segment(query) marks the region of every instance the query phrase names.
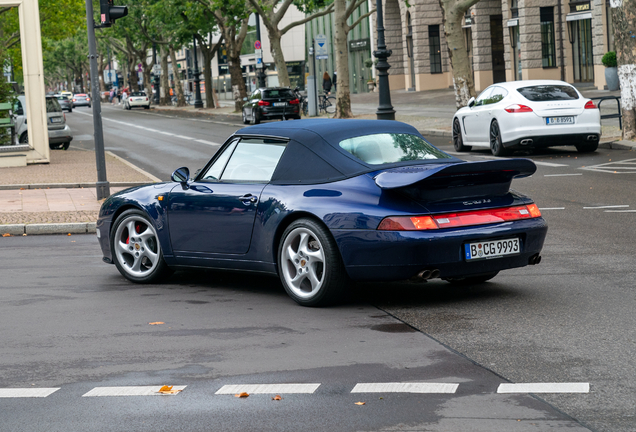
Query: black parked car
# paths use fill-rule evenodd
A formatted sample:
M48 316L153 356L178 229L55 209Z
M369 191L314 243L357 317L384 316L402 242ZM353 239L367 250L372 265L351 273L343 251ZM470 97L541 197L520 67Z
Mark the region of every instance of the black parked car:
M243 123L259 124L261 120L280 119L300 119L300 102L295 93L290 88L277 87L273 88L257 88L249 97L244 99L245 103L243 107Z
M68 111L69 113L72 112L73 105L72 100L63 95L58 94L54 96L57 98L59 104L63 111Z

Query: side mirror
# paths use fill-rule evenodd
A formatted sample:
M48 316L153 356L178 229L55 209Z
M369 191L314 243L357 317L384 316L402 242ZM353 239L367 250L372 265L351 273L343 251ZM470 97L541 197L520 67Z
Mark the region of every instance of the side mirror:
M172 181L178 182L185 186L186 185L188 180L189 180L189 169L186 167L181 167L174 171L171 177Z
M15 112L15 115L24 115L24 112L22 108L18 108Z
M249 98L245 97L244 96L243 101L247 101L248 99Z
M475 97L471 97L469 101L468 102L468 107L473 107L475 104Z

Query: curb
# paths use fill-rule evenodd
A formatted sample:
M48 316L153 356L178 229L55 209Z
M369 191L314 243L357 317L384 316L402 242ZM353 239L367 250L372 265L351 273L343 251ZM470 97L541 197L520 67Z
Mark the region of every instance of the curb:
M87 223L61 223L39 224L14 224L0 225L0 234L9 234L13 236L32 235L68 234L90 234L96 232L96 222L89 222Z
M22 184L4 185L0 185L0 190L32 189L43 189L66 188L97 188L96 183L49 183L45 184ZM128 187L141 186L153 183L153 181L146 182L110 182L109 187Z
M636 150L636 142L632 141L624 140L620 140L618 141L611 141L603 142L599 143L599 148L607 149L628 150Z
M426 130L419 130L419 131L425 138L426 136L443 137L452 138L452 132L441 129L428 129Z

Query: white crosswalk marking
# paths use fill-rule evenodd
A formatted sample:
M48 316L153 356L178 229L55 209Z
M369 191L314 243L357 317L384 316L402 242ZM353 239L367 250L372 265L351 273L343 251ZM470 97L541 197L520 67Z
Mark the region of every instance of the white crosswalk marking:
M320 386L320 383L312 383L308 384L251 384L229 385L225 385L214 394L239 394L244 392L250 394L284 394L298 393L309 394L314 393L316 389Z
M621 161L615 161L591 166L581 167L580 169L592 171L604 172L608 173L619 174L636 173L636 159L628 159Z
M358 383L350 393L455 393L459 385L455 383L420 383L409 382L405 383Z
M162 396L165 395L159 392L162 386L126 386L124 387L96 387L82 396L85 397L115 396L153 396L157 395ZM186 386L175 386L171 387L173 391L186 389Z
M0 398L44 398L57 391L61 388L5 388L0 390Z
M519 383L515 384L501 384L496 393L589 393L589 383Z

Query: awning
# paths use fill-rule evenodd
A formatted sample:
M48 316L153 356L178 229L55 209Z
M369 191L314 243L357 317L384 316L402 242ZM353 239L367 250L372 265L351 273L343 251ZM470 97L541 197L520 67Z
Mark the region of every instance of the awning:
M573 21L575 21L587 19L592 19L592 13L591 11L588 11L584 12L570 13L566 15L566 22Z
M519 25L519 20L517 19L512 19L507 21L507 27L514 27Z

